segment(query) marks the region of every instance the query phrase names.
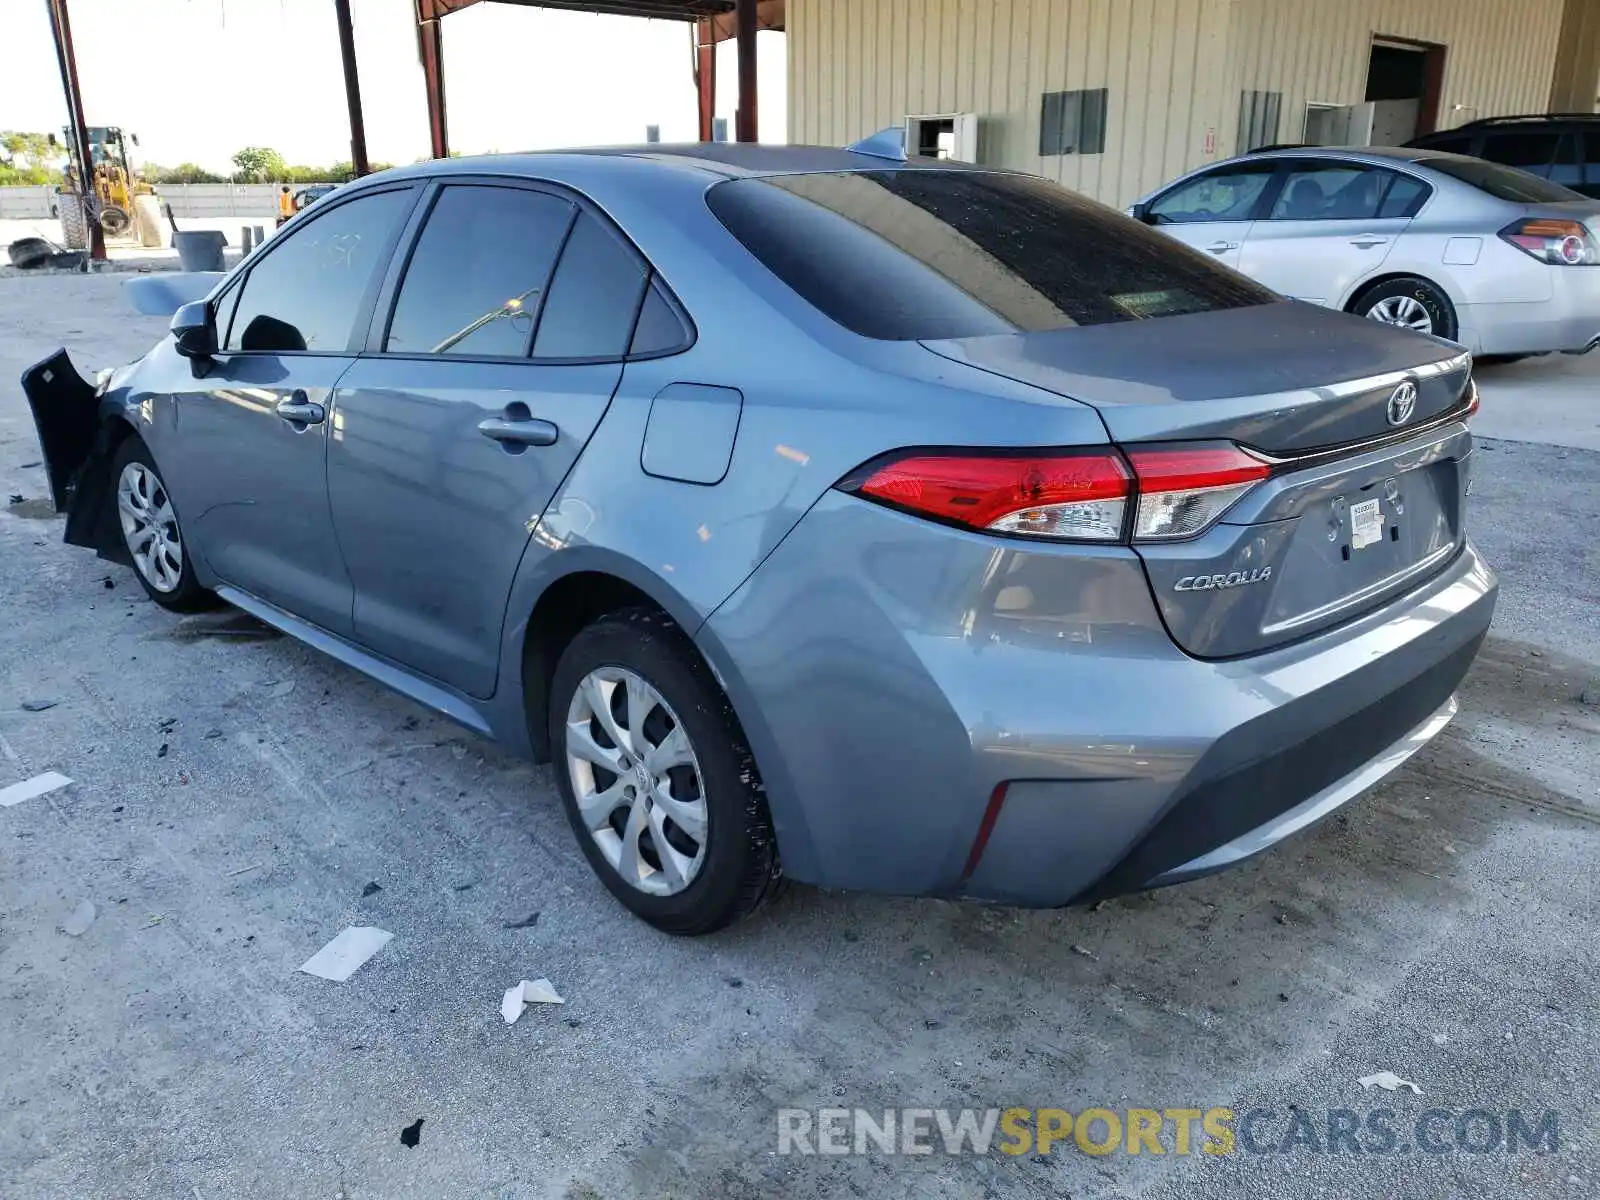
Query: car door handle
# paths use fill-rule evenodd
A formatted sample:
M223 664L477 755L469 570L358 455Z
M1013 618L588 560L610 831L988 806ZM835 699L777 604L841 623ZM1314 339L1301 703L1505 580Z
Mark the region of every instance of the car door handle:
M325 409L323 405L309 401L305 391L295 390L291 396L280 401L275 408L276 414L284 420L301 425L319 424L325 420Z
M1219 241L1211 244L1205 248L1212 253L1222 253L1240 248L1240 243L1236 242L1223 241Z
M1386 237L1377 235L1359 235L1352 239L1350 244L1359 248L1366 249L1385 244L1390 240Z
M535 418L521 419L510 419L498 417L483 420L478 425L478 432L505 445L540 446L555 445L559 436L559 428L550 421Z

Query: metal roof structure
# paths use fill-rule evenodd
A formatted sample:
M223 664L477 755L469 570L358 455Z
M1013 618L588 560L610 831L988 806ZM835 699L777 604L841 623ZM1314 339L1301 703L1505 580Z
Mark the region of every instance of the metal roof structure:
M739 141L757 140L755 35L758 29L784 29L786 0L413 0L429 115L431 153L438 158L449 154L444 84L442 22L445 17L480 3L496 3L696 23L695 68L701 141L711 141L715 86L715 44L731 38L738 40L739 101L736 118L736 136ZM345 61L345 74L352 129L352 154L358 175L366 165L364 129L351 39L348 0L335 0Z
M738 42L738 104L735 136L740 143L757 141L755 33L760 29L784 30L787 0L412 0L429 117L431 155L437 159L449 155L444 88L442 20L477 3L497 3L695 23L695 77L698 99L700 141L712 141L715 88L715 45L731 38ZM370 173L349 0L333 0L349 113L353 167L357 176ZM88 162L89 148L83 117L66 0L47 0L64 91L68 104L74 153ZM91 252L96 259L106 256L98 223L90 220Z

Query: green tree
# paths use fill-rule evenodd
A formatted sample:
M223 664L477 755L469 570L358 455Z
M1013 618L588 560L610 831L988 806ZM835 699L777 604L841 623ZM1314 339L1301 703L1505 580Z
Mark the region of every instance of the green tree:
M0 184L47 184L61 182L60 165L65 156L61 148L50 146L47 134L6 130L0 132Z
M283 179L287 170L287 165L281 154L271 148L261 147L245 147L231 157L236 169L234 179L238 182L269 182Z
M223 176L207 170L192 162L180 163L177 167L163 172L160 180L151 177L151 182L172 183L215 183L228 182Z

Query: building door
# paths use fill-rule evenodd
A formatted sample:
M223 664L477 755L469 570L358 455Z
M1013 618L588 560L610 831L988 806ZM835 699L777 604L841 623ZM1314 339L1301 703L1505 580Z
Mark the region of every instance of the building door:
M1373 41L1369 54L1369 66L1364 101L1373 106L1368 142L1347 144L1400 145L1423 133L1436 129L1446 47L1440 45L1377 36Z

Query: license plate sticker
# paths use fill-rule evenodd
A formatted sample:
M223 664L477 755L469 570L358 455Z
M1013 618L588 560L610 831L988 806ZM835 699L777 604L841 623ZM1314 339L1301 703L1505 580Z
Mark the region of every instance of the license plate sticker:
M1383 540L1384 519L1379 499L1374 498L1350 506L1351 530L1351 544L1353 550L1358 550Z

